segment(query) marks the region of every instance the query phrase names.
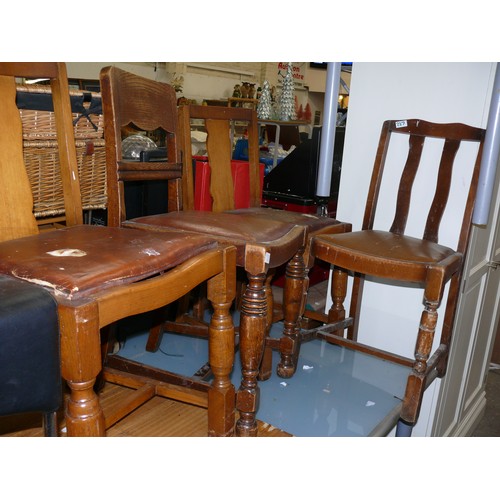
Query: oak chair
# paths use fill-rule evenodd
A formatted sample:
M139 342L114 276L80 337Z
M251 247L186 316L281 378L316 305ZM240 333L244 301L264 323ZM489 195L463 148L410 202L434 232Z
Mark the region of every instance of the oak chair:
M424 391L436 377L445 375L464 261L467 249L485 130L461 124L439 124L413 119L384 122L377 151L361 230L346 234L314 237L312 244L312 255L333 265L332 305L329 312L328 325L312 332L316 336L402 364L412 368L408 378L398 426L398 435L409 435L418 417ZM357 343L362 294L365 277L387 280L400 286L418 286L423 288L423 310L416 339L414 359L410 359ZM406 135L408 141L404 147L408 150L398 189L393 222L389 230L377 227L376 210L382 194L384 168L393 143L398 136L400 145ZM462 183L466 186L463 206L452 213L460 223L459 235L454 248L439 244L439 230L452 188ZM434 195L426 213L421 198L417 205L415 196L411 197L413 185L419 174L424 175L431 191L435 185ZM440 305L447 283L449 287L439 347L432 349L438 314L437 310ZM408 218L417 212L422 214L424 231L422 237L413 237L405 234ZM467 171L463 155L459 168L453 164L461 146L469 142L473 167ZM345 317L343 302L346 296L348 272L353 278L349 317ZM433 156L425 153L438 144L440 148L440 159L425 170ZM461 181L453 183L455 177ZM347 338L343 337L347 328Z
M270 283L275 269L287 264L284 307L285 338L279 343L287 370L294 369L300 315L305 305L304 301L307 290L307 270L303 252L308 252L308 235L312 230L320 231L327 227L342 231L345 227L334 220L317 217L305 218L300 213L293 217L274 210L260 208L261 193L258 157L257 124L255 111L250 109L207 106L180 106L179 111L180 133L178 129L175 93L170 85L149 80L113 67L102 68L100 75L108 159L109 224L159 231L171 228L207 234L222 242L235 244L237 251L237 267L244 271L247 284L241 297L239 333L239 346L242 363L242 381L237 397L237 405L240 415L237 425L237 434L246 436L255 435L257 430L255 417L258 405L258 376L267 377L270 371L268 349L261 369L265 348L265 340L273 320L272 293ZM128 220L125 209L124 184L127 180L161 178L169 179L168 200L169 212ZM161 125L167 132L167 163L131 163L124 160L121 149L123 129L132 123L138 130L153 131ZM194 187L190 124L191 118L203 121L208 131L208 161L210 165L210 190L213 201L212 212L194 210ZM232 127L234 120L247 128L249 139L249 208L234 210L234 187L231 173ZM188 323L169 324L169 330L196 333L198 325L192 322ZM173 169L183 169L182 179L176 178ZM181 203L176 205L178 192L182 192Z
M33 412L41 413L44 435L53 437L57 435L57 410L62 406L62 390L60 368L59 329L57 313L57 304L49 292L38 286L10 277L0 275L0 415L5 416Z
M103 436L107 428L155 395L170 397L208 408L208 435L222 436L233 435L235 422L235 390L229 378L234 358L234 327L229 310L235 295L235 247L221 245L209 236L173 231L155 233L123 228L81 225L39 233L32 209L31 189L23 163L21 122L15 102L16 89L14 77L44 77L51 78L60 152L68 161L61 167L73 172L76 162L66 69L64 63L0 63L0 99L2 103L0 124L0 274L48 290L57 303L61 351L61 372L70 390L65 407L65 422L69 436ZM214 312L209 325L209 355L214 377L211 383L195 378L165 372L154 378L148 376L148 367L135 363L115 368L102 360L100 330L124 318L165 307L205 281ZM112 414L104 415L94 388L95 380L102 371L105 379L137 390ZM79 197L77 178L65 172L65 177L75 184L72 196Z
M351 224L338 221L333 218L269 208L261 206L262 188L259 179L259 159L258 128L256 112L250 109L241 110L189 105L179 108L179 125L182 138L181 149L184 165L192 165L191 142L191 132L193 125L202 123L207 131L207 155L211 173L210 191L213 201L213 211L243 215L252 220L259 220L263 223L271 221L295 225L304 229L306 233L306 244L303 251L304 267L293 265L291 261L285 273L288 281L285 287L282 307L277 310L273 306L273 297L270 285L275 269L270 270L266 284L266 292L268 296L268 331L272 323L283 319L284 329L282 337L278 339L266 337L266 348L259 378L269 378L271 368L271 347L280 350L281 359L277 366L277 374L283 378L290 378L296 370L300 347L299 318L304 314L308 287L308 274L314 262L310 252L310 242L313 235L342 233L351 230ZM235 127L245 125L248 138L249 170L249 202L247 207L236 208L233 183L229 166L233 147L232 143ZM185 167L184 188L186 207L192 207L194 203L193 195L195 185L191 170ZM302 276L307 277L304 283L295 281Z

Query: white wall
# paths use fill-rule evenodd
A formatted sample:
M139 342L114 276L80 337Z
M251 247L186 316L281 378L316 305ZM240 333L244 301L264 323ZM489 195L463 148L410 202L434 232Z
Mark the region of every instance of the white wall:
M157 71L155 71L155 64L146 62L142 63L114 62L66 62L68 78L73 79L99 79L99 74L101 69L107 66L113 65L122 68L122 69L154 80L165 81L162 77L162 68L157 66Z
M495 65L491 63L354 63L353 68L349 109L337 217L341 220L352 222L354 231L361 227L365 200L382 122L387 119L417 118L437 122L462 122L473 126L486 127L489 101L488 88ZM360 326L360 341L394 351L407 356L413 356L414 344L422 307L422 291L417 289L403 290L385 285L366 284ZM414 436L429 435L439 380L427 390L418 424L414 430ZM452 244L455 238L453 206L443 221L440 242L444 244ZM421 182L417 198L422 203L427 203L429 195L425 177ZM381 204L380 220L392 220L394 211L393 206ZM467 180L460 178L457 186L459 191L464 191ZM418 231L417 223L409 220L408 229Z

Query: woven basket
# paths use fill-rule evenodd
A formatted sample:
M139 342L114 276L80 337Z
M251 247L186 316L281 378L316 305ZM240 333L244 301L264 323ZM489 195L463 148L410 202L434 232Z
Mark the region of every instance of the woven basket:
M64 198L59 166L58 146L56 141L24 141L24 159L34 198L34 215L38 218L64 214ZM92 141L75 141L82 200L82 206L84 210L105 209L107 205L106 181L105 144L103 139Z
M28 141L41 140L57 140L57 135L54 111L37 109L46 105L51 105L51 87L39 85L17 86L17 87L18 97L22 92L33 98L32 109L19 109L23 125L23 139ZM74 127L75 140L94 139L103 139L103 117L101 109L101 98L99 93L83 91L70 91L70 97L72 101L72 107L82 110L82 112L72 112ZM95 108L99 113L88 112Z
M37 218L60 216L64 214L64 198L60 174L56 126L52 103L50 86L38 85L17 85L17 102L22 122L23 130L24 160L32 188L34 203L34 213ZM72 111L82 203L83 210L105 209L107 206L105 149L103 135L103 120L100 93L71 90L70 95Z

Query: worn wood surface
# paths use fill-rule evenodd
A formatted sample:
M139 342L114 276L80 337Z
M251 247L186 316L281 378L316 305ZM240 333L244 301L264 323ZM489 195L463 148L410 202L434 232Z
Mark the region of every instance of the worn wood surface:
M112 437L206 437L206 431L208 423L208 414L205 408L157 396L148 401L133 413L118 421L106 431L106 435ZM19 416L0 417L0 437L43 437L43 431L40 424L42 418L37 414L28 414ZM118 412L124 400L135 394L134 390L107 382L99 394L105 418ZM291 437L288 433L258 420L258 437ZM64 428L63 415L60 415L60 427ZM60 432L60 436L65 436L65 432Z

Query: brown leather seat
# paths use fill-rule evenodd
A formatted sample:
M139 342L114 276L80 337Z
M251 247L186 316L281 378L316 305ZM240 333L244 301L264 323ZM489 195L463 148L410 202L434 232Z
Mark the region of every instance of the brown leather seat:
M405 281L417 283L425 283L430 265L442 262L448 257L452 256L456 253L452 249L433 242L412 237L388 232L373 230L366 230L362 232L347 233L335 238L335 245L325 247L322 252L322 260L335 260L337 266L362 274L375 275L382 278L392 279L395 275L405 274Z
M44 232L35 236L3 242L0 247L0 273L11 275L27 281L39 284L52 291L56 296L69 300L80 301L88 297L114 287L137 282L173 268L207 251L217 249L217 242L202 235L176 232L152 233L135 230L122 231L118 228L99 226L82 225L53 231Z
M279 246L275 242L285 238L294 231L295 225L283 223L267 219L249 218L245 213L239 214L234 213L230 218L227 213L222 213L191 211L183 211L179 212L171 212L167 214L155 215L137 218L124 222L122 226L152 230L167 228L183 230L201 233L208 235L216 235L217 240L235 245L238 250L237 255L237 266L245 267L245 249L248 244L254 244L269 247L270 252L268 264L272 268L281 265L292 252L292 256L297 245L303 243L300 232L295 231L295 235L288 239L288 246L284 240ZM297 233L299 237L295 237Z

